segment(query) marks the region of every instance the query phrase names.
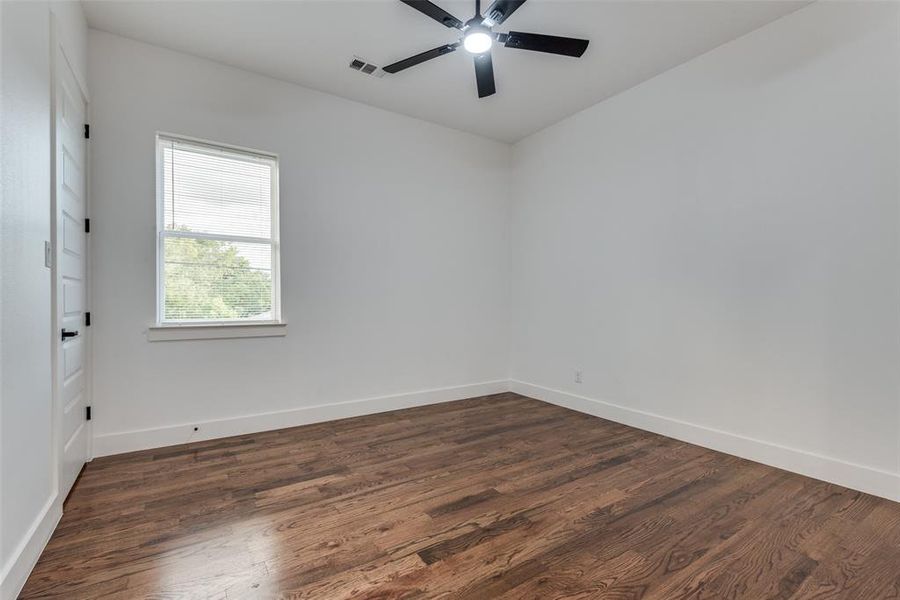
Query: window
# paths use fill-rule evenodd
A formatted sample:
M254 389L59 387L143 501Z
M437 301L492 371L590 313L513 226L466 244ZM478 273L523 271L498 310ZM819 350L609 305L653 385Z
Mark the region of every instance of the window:
M278 183L277 156L161 134L157 138L157 203L158 261L157 269L158 326L253 324L279 323L281 319L279 302Z

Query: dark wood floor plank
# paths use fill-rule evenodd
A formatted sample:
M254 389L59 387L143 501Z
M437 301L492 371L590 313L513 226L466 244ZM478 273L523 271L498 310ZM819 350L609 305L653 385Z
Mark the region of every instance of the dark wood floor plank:
M88 465L69 498L63 518L20 597L117 600L201 598L205 600L391 598L678 600L682 599L865 600L900 599L900 505L891 502L508 393L374 415L98 459Z

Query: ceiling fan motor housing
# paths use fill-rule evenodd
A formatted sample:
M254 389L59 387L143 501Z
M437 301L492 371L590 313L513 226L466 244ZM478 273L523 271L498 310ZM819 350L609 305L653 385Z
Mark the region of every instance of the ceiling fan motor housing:
M464 27L464 31L468 32L474 29L478 28L482 28L483 30L490 31L490 27L483 24L484 18L480 15L476 14L473 18L466 22Z

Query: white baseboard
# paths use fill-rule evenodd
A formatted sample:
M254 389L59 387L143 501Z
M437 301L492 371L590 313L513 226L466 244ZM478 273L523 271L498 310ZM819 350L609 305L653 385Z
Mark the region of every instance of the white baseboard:
M13 600L17 597L38 560L57 525L62 515L61 505L54 494L43 507L25 536L3 568L0 574L0 600Z
M472 384L311 406L294 409L156 428L98 435L93 438L93 454L97 457L205 440L260 432L382 412L504 392L509 390L509 380L500 380ZM199 431L193 432L194 425L199 425Z
M743 458L900 502L900 474L852 463L831 457L702 426L659 415L524 382L514 380L509 383L511 391L560 406Z

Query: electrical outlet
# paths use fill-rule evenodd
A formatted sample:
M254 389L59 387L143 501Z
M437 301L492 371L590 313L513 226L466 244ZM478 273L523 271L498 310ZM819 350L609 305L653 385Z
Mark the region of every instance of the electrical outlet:
M574 379L575 383L580 384L582 383L582 371L580 370L575 370L574 375Z

